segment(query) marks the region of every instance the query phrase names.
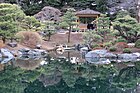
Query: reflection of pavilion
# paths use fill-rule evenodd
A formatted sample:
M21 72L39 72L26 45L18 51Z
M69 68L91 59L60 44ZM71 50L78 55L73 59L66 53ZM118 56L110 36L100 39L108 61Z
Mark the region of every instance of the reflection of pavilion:
M78 27L81 29L79 30L84 30L84 32L87 28L87 25L92 26L93 26L93 29L96 28L96 19L102 14L100 12L89 9L87 9L80 11L76 12L76 16L78 17L78 20L77 20L79 24ZM90 28L92 29L91 26Z

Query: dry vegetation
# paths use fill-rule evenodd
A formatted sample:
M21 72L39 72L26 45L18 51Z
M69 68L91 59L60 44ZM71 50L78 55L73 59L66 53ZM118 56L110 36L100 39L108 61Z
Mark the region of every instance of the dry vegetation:
M19 43L23 45L31 48L35 48L37 44L41 44L42 42L41 36L36 32L32 32L22 31L18 33L17 32L16 37L20 38L19 39Z

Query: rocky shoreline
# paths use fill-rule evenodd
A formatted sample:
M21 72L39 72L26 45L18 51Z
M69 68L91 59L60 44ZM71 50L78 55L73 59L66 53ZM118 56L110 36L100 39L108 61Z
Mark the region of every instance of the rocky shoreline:
M132 53L128 53L130 54L126 53L119 54L108 52L107 50L103 49L98 49L100 50L94 50L87 52L87 50L83 51L82 50L81 53L82 56L82 52L85 52L84 57L85 55L85 60L90 63L103 63L107 64L113 62L111 61L118 62L124 62L133 61L131 62L136 61L140 61L140 53L138 52ZM42 58L47 56L48 52L46 50L40 49L34 49L24 48L17 50L10 50L5 48L1 48L0 51L0 57L1 63L5 63L15 58L27 57L32 58Z

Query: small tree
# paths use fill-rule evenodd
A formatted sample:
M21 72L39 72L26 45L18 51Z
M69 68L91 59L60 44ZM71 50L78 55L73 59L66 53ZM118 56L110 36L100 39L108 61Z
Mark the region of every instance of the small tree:
M0 16L1 14L0 19L0 36L4 37L3 38L4 43L5 43L5 39L8 38L12 39L10 40L12 41L15 34L17 32L20 30L19 22L20 22L24 19L25 15L22 10L21 10L19 6L12 4L14 5L10 4L9 4L4 3L0 4Z
M35 17L31 16L25 16L25 18L21 21L20 26L26 31L30 31L31 30L36 31L41 30L41 24Z
M73 11L75 11L73 9L69 9L64 15L62 18L62 23L61 21L60 26L61 24L65 24L65 27L66 25L69 31L68 36L68 43L70 43L70 36L73 26L77 24L76 23L77 18L74 13Z
M97 33L93 30L94 31L89 31L85 32L85 34L83 36L84 42L90 46L91 46L97 43L98 42L100 42L102 37L100 35L96 34Z
M105 40L107 35L110 34L110 22L109 17L103 16L101 17L100 17L96 20L98 21L97 26L97 34L101 36L102 38L102 42L104 42L104 40Z
M46 21L44 24L44 29L43 30L45 39L48 35L48 41L50 41L51 37L55 32L55 25L53 21Z
M136 42L139 38L140 40L140 25L135 18L133 18L129 15L127 15L123 17L117 17L114 22L113 24L114 28L115 29L116 29L118 33L117 34L117 35L122 37L128 41L126 42Z

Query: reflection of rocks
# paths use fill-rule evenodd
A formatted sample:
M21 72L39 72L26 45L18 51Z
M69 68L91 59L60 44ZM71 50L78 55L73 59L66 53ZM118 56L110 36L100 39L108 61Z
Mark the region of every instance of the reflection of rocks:
M19 51L22 56L25 55L33 57L34 56L39 56L39 57L43 56L47 54L46 50L38 49L29 49L23 48L25 49L20 49Z
M1 50L1 55L0 53L1 57L8 58L12 58L10 59L14 58L14 57L11 52L7 49L1 48L0 52Z
M12 53L7 49L1 48L0 51L1 52L0 55L0 62L1 64L6 63L12 60L13 58L14 60L14 57Z
M26 59L28 60L24 59L16 59L15 63L14 64L15 66L20 67L23 69L32 70L33 70L38 67L40 66L40 61L41 63L42 59L36 59L38 60L32 59Z
M127 54L120 54L118 55L118 59L121 59L123 61L136 61L134 60L138 59L137 55L133 54L129 54L125 53Z
M103 58L85 58L87 62L88 61L89 63L100 64L107 64L111 63L109 59Z
M61 76L61 72L58 70L56 71L54 71L56 72L52 75L47 76L43 74L39 77L39 81L41 81L44 85L45 87L57 84L58 83L59 83L62 78Z

